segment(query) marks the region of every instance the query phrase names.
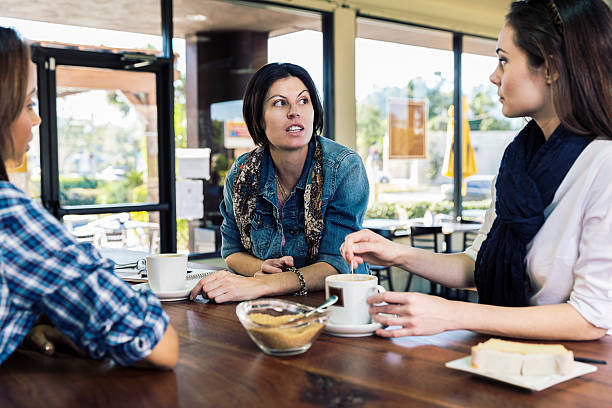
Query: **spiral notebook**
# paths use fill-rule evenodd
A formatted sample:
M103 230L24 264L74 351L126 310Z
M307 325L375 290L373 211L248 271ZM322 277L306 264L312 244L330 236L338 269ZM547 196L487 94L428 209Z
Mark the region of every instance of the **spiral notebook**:
M187 266L187 275L186 279L191 280L200 279L210 274L215 272L220 269L208 268L201 264L189 262ZM133 269L123 269L121 270L115 270L115 273L125 281L131 283L139 283L148 282L148 279L146 275L146 270L143 275L139 270Z

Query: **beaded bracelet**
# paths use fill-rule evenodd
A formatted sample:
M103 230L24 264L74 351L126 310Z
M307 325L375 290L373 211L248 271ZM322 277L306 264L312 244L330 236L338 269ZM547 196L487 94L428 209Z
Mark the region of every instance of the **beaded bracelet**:
M297 268L293 267L290 267L286 270L295 273L299 281L300 287L299 291L297 291L293 294L296 296L300 296L307 295L307 291L306 284L305 280L301 272Z

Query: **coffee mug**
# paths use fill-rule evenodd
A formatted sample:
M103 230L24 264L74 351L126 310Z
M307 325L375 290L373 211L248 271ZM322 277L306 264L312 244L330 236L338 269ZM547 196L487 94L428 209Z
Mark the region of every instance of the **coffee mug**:
M185 289L186 276L187 272L187 255L183 254L154 254L146 257L146 264L149 286L153 292L168 292L177 291Z
M338 300L334 305L329 307L329 319L330 323L345 325L361 325L371 323L371 317L368 310L369 306L366 301L368 297L376 293L386 292L384 288L378 284L377 276L358 274L337 274L328 276L325 281L326 299L333 295L338 296Z

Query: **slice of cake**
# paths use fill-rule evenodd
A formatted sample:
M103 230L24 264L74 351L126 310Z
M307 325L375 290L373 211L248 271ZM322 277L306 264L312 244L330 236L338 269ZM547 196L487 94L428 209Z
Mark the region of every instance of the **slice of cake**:
M573 371L573 353L561 345L520 343L492 338L485 342L472 347L472 359L471 363L473 368L490 371L501 374L509 375L542 376L558 374L567 375Z

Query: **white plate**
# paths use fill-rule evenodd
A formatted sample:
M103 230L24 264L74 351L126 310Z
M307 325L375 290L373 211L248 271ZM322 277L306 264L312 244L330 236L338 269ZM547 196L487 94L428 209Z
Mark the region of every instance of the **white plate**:
M193 288L199 281L203 277L215 272L217 271L211 270L196 270L191 274L187 275L187 279L185 283L184 289L178 291L164 292L156 292L152 290L153 293L158 297L160 301L176 301L188 299L190 293ZM141 288L149 288L148 282L133 285L132 287L138 290Z
M571 374L564 376L560 375L540 376L512 376L494 373L492 372L473 368L471 365L471 355L466 357L445 363L446 367L468 372L485 377L535 391L540 391L554 385L585 374L597 371L597 367L592 365L574 361L574 370Z
M376 330L382 327L381 323L373 322L374 323L359 325L343 325L339 324L327 323L324 331L331 335L343 337L360 337L369 336L373 335Z

